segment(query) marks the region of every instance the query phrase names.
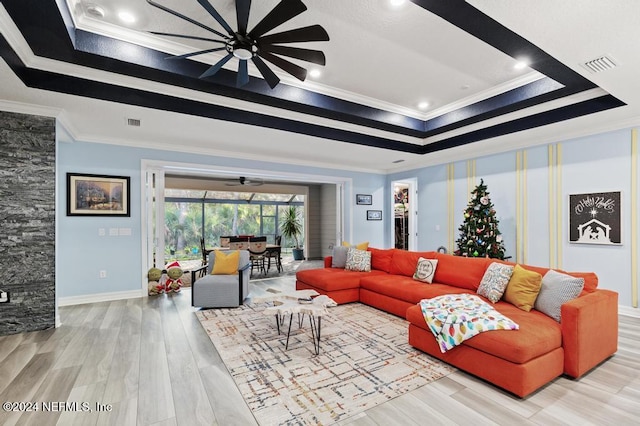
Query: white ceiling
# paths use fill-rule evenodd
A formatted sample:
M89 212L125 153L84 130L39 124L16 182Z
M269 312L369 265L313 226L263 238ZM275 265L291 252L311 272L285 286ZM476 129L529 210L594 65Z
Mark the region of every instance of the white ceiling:
M471 4L596 84L629 105L603 112L426 155L411 154L330 140L283 131L132 106L28 88L18 79L4 62L0 60L0 108L12 110L32 110L35 104L48 113L57 115L75 139L174 150L178 145L180 150L254 159L366 171L390 172L556 141L586 134L639 124L640 113L639 60L640 38L637 34L640 1L620 0L614 3L591 0L572 0L560 2L548 0L467 0ZM388 0L304 0L309 10L276 29L281 30L320 23L331 36L331 41L308 43L299 46L323 50L328 60L320 78L301 83L284 73L278 74L283 82L389 111L426 119L539 78L540 74L530 69L518 71L512 68L516 61L410 2L398 8L390 6ZM423 144L447 136L442 135L426 140L267 106L81 67L35 56L0 4L0 31L28 66L55 71L230 107L388 138L413 144ZM68 0L78 27L103 34L126 39L173 54L190 52L191 47L134 30L176 32L197 35L199 30L151 7L144 0ZM215 23L194 0L156 0L211 25ZM580 64L605 54L613 58L619 67L593 75ZM277 0L253 1L249 28L276 4ZM235 28L234 2L230 0L211 0L231 25ZM117 20L116 13L120 6L129 8L139 20L128 27ZM89 2L105 9L105 19L97 20L86 15ZM126 127L128 117L142 119L141 128ZM425 112L416 108L419 101L429 101L430 107ZM214 55L198 59L211 63L216 61ZM228 65L235 71L238 63L233 59ZM398 165L391 162L399 159L406 160Z

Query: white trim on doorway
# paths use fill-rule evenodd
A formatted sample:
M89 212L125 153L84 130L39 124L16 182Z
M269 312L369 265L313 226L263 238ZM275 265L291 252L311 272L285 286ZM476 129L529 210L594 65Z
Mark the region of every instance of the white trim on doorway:
M149 235L153 228L149 224L153 213L153 198L149 196L148 191L152 189L147 182L147 175L153 172L156 176L156 194L164 192L164 177L166 173L203 177L210 176L224 176L235 177L239 176L252 177L257 177L267 180L290 182L310 184L335 184L337 188L337 212L336 241L340 241L344 234L345 223L350 220L351 212L345 204L344 194L351 192L352 178L344 177L305 173L246 168L190 163L185 163L142 159L141 164L141 225L142 269L141 274L142 278L141 287L145 295L147 290L147 282L146 275L153 255L149 252L155 238L159 239L158 229L155 236ZM308 235L305 235L305 241L308 241ZM159 183L163 187L158 187Z

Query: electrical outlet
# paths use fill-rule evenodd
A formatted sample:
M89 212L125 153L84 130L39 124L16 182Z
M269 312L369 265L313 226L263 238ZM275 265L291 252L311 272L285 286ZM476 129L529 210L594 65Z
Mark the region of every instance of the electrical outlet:
M8 303L10 300L9 296L9 292L5 292L0 290L0 303Z
M107 271L105 270L100 270L99 272L99 276L102 280L103 279L107 277Z

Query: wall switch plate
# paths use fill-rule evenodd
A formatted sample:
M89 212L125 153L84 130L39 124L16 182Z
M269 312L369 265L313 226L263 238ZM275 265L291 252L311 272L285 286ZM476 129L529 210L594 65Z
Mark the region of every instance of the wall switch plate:
M99 276L102 280L103 279L107 277L107 271L105 270L100 270L99 272Z
M98 231L98 235L100 236L104 236L106 235L106 231L105 228L99 228Z
M10 299L9 296L9 292L1 291L0 289L0 303L9 303Z

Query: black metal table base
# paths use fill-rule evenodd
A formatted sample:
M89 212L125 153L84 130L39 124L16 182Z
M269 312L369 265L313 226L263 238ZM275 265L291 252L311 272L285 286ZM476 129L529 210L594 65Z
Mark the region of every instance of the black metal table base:
M316 316L308 314L311 329L315 355L319 355L320 351L321 329L321 316L316 317ZM278 335L281 335L281 324L283 326L286 315L280 315L276 314L276 319ZM289 342L293 317L293 313L289 315L289 323L287 333L287 338L285 348L287 351ZM305 314L298 313L298 327L302 328L304 321Z

